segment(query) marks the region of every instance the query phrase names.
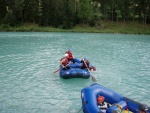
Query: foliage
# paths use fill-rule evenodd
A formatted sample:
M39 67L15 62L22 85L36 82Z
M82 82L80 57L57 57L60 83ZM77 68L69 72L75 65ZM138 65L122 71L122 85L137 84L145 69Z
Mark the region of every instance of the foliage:
M78 17L82 22L84 27L84 24L90 22L93 18L93 5L91 4L91 0L80 0L79 3L78 8L77 12L78 10Z
M82 25L78 25L70 29L62 29L50 26L43 27L38 25L39 24L26 23L21 26L10 27L10 26L6 24L2 24L0 27L0 31L16 31L21 32L25 31L25 32L29 31L38 32L87 32L92 33L90 32L95 33L118 33L135 34L149 34L150 36L150 25L148 25L146 26L141 23L134 22L136 23L130 22L126 23L120 22L114 23L116 22L106 21L108 22L104 21L99 22L101 23L96 23L101 26L99 27L91 27L87 25L81 26Z
M2 23L5 16L7 12L6 7L6 1L4 0L0 0L0 23Z
M102 20L116 22L128 22L130 21L143 23L145 25L150 23L150 0L0 0L0 24L6 24L13 27L16 26L21 25L24 23L32 23L37 24L40 26L52 26L58 28L66 29L70 29L80 23L84 26L86 24L90 25L91 26L95 26L96 23L102 21Z

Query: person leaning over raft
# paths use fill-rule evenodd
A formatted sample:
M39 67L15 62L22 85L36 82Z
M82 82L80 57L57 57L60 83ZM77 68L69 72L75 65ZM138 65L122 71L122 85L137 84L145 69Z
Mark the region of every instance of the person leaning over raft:
M68 62L68 57L67 59L68 55L69 54L65 54L64 56L60 61L61 67L62 65L63 70L69 69Z
M89 61L87 58L82 58L80 64L81 62L81 69L85 69L88 68L89 69L90 62Z
M104 102L105 99L104 96L98 96L97 98L97 102L98 106L101 110L103 113L106 113L106 111L110 106L111 108L111 104Z
M70 48L68 51L67 50L65 54L69 54L68 55L67 59L68 57L68 61L70 61L74 63L76 63L74 61L74 57L71 50Z

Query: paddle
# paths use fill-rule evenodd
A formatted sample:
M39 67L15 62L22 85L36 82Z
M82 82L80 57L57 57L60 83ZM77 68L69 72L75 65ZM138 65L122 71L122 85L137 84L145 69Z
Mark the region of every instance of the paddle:
M54 73L58 72L59 70L58 68L55 72L54 70Z
M89 72L91 76L92 81L95 82L96 82L96 79L95 78L91 73L87 65L84 60L83 58L83 61Z

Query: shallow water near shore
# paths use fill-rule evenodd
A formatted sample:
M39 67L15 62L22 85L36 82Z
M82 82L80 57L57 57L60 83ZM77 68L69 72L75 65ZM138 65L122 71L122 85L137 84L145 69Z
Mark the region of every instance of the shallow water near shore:
M59 73L54 74L53 72L59 68L59 60L64 54L67 49L71 48L73 53L76 58L80 58L85 57L89 59L91 63L97 68L97 71L91 73L96 79L98 84L102 85L138 102L145 103L150 106L150 61L150 35L138 35L116 34L85 33L64 33L56 32L58 33L50 32L52 33L44 32L1 32L0 35L0 113L59 113L57 112L66 113L78 113L82 106L81 103L81 89L90 85L94 83L91 78L87 79L78 78L70 79L63 79L59 77ZM82 110L79 112L82 113Z

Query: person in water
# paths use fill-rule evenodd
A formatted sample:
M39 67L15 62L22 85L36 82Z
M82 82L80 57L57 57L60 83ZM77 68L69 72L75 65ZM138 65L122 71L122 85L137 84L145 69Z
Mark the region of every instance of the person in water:
M103 113L106 113L106 110L110 107L112 106L110 104L105 102L104 99L105 101L105 97L103 96L98 96L97 98L97 102L98 106L101 110Z
M88 59L86 58L82 58L80 64L81 62L81 69L87 69L88 68L89 70L90 63Z
M139 107L139 113L148 113L148 106L144 104L141 104Z
M68 50L68 52L67 50L65 54L69 54L68 55L67 59L68 57L68 61L70 61L74 63L75 63L73 54L72 53L71 49Z
M64 56L60 61L61 67L62 65L63 70L68 69L69 69L68 62L68 57L67 59L68 55L69 54L65 54Z

